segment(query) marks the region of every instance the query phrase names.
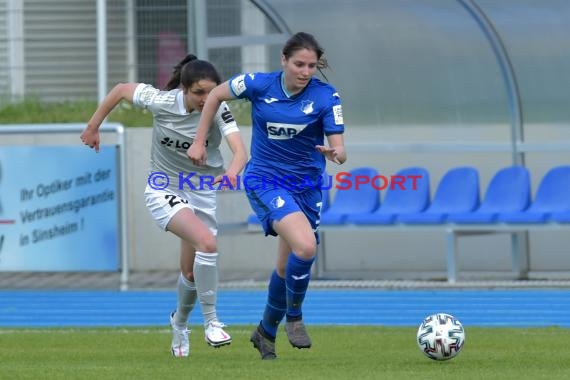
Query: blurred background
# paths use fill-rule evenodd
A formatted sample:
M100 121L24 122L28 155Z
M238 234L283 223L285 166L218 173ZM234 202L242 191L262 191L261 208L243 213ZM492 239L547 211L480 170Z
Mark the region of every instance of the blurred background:
M242 71L279 70L280 49L289 34L302 30L315 34L325 49L332 68L327 77L342 91L349 125L377 125L443 123L461 127L477 124L509 123L509 101L501 65L487 35L493 32L502 43L516 77L523 117L526 123L562 123L570 118L568 86L570 79L568 65L570 52L566 40L570 27L568 20L570 5L562 0L463 1L449 0L356 1L350 4L340 0L287 1L211 0L205 1L167 0L158 2L146 0L70 1L60 0L2 0L0 4L0 95L5 101L36 97L43 101L92 100L102 96L100 85L110 89L119 81L137 81L162 86L181 56L192 52L215 63L225 78ZM482 15L474 16L469 7L480 9ZM486 17L488 23L483 26L477 17Z
M471 166L479 171L481 195L498 169L515 164L529 168L534 193L542 176L554 166L570 164L570 43L570 3L563 0L367 0L162 0L84 0L0 0L0 124L12 126L52 123L84 124L104 95L118 82L143 82L163 87L174 65L189 51L213 62L226 79L240 72L280 70L280 49L290 35L301 30L314 34L324 48L331 67L325 74L342 96L349 160L343 167L328 166L330 174L370 165L386 176L408 166L423 166L430 171L432 195L443 175L452 167ZM326 232L316 278L348 280L444 280L446 276L446 229L347 229ZM158 230L145 208L142 194L146 183L152 121L149 114L122 106L109 120L126 126L124 147L126 210L121 216L128 243L127 260L118 261L119 270L128 269L129 275L156 284L178 269L178 240ZM463 279L570 279L569 233L565 228L541 228L516 236L523 262L513 271L512 234L476 235L460 240L457 261ZM247 231L220 233L221 280L264 280L273 264L276 239ZM220 194L219 221L223 226L243 223L251 212L242 192ZM236 101L231 107L249 144L249 105ZM33 144L77 144L79 133L68 136L34 135ZM2 134L2 146L30 144L30 139L13 132ZM6 270L1 276L13 286L15 280L25 278L20 271ZM105 142L115 144L115 136Z

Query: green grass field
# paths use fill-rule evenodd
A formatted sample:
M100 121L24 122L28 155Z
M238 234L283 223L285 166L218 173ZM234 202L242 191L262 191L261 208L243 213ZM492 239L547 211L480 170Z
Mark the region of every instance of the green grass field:
M277 361L261 361L258 354L249 341L249 335L254 326L231 326L226 330L233 335L233 344L215 350L204 343L201 326L193 326L191 354L189 358L173 358L169 353L170 329L161 328L7 329L0 329L0 379L268 379L272 380L327 379L439 379L568 379L570 375L570 330L559 328L466 328L466 343L462 352L454 359L444 362L435 362L422 355L415 342L416 328L358 326L308 326L314 343L310 350L293 349L286 340L285 334L280 332L277 343Z

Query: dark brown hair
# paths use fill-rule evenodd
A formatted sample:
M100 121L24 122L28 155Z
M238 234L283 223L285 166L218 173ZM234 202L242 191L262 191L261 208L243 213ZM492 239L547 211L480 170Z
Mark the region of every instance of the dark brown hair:
M217 84L221 84L221 78L215 67L209 62L203 60L199 60L194 54L188 54L188 55L175 66L174 66L172 75L165 87L166 91L178 88L181 84L184 89L190 88L194 83L204 79L211 80Z
M303 49L307 49L315 52L317 56L317 68L321 74L326 80L326 76L323 74L322 69L330 68L324 54L324 49L320 45L314 36L308 33L304 32L298 32L288 39L283 47L282 52L286 59L288 59L297 51Z

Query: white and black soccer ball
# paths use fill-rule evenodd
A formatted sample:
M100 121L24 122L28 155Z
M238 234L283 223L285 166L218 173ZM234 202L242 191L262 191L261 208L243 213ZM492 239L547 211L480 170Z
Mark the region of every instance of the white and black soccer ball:
M452 315L444 313L438 313L427 316L420 325L417 332L417 342L420 349L428 358L439 361L448 360L453 358L459 354L463 347L465 342L465 333L464 328L460 321Z

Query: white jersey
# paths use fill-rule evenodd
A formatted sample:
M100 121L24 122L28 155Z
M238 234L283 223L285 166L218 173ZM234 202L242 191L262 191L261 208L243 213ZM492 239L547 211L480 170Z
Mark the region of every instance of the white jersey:
M201 189L200 176L216 176L225 173L222 155L219 148L222 137L238 131L237 125L226 103L221 104L216 114L211 128L207 137L207 161L206 166L195 166L186 154L187 150L193 142L201 113L197 111L187 112L185 105L183 91L179 89L168 91L161 91L150 85L141 83L136 87L133 97L133 104L150 110L153 115L153 131L149 174L157 172L162 172L168 176L169 183L168 188L175 190L192 190L189 186L179 183L180 175L187 178L192 173L197 173L188 178L197 189Z

